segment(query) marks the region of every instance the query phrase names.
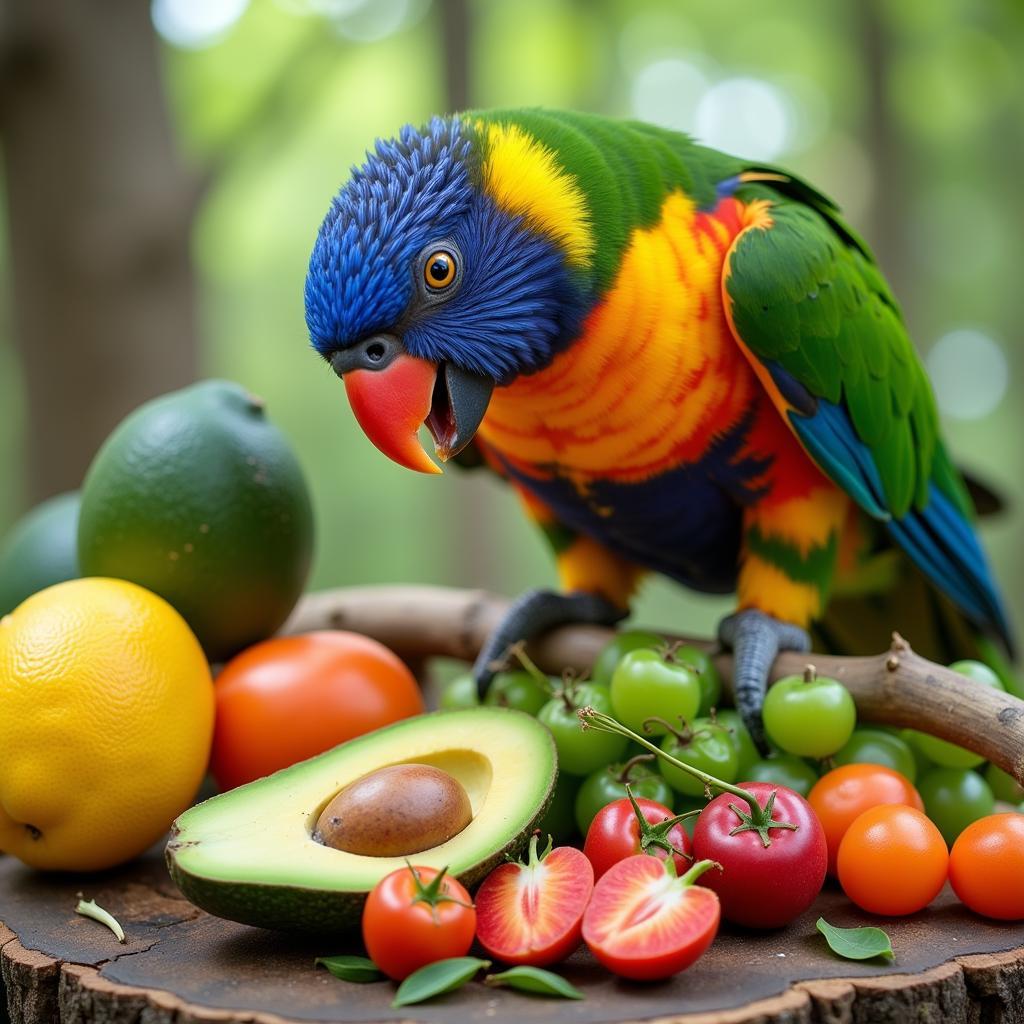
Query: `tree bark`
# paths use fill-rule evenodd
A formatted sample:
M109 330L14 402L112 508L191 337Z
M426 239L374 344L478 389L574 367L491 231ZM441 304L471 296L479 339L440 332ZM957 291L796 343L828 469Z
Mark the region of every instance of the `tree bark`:
M33 501L78 485L96 449L119 419L142 401L192 381L197 373L196 295L188 247L197 191L176 150L163 94L157 45L149 18L149 4L130 0L45 0L5 0L0 5L0 130L5 168L14 305L14 334L27 385L26 448L29 498Z

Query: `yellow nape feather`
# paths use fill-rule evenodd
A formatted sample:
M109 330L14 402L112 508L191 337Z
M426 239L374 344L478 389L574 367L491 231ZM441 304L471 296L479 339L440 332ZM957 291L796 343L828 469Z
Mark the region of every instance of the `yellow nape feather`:
M563 249L569 262L582 267L588 266L595 246L586 200L574 177L560 166L554 153L515 124L492 124L480 127L486 134L486 157L483 169L483 186L500 208L511 214L525 217L528 222L554 239Z

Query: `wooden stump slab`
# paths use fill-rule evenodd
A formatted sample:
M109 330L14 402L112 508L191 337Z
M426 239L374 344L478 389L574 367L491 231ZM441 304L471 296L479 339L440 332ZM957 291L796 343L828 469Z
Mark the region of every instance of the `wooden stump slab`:
M1024 926L987 921L963 909L947 889L929 909L912 917L884 922L898 956L894 964L846 962L832 955L813 925L819 914L841 927L878 922L856 911L838 891L826 889L813 909L786 929L762 935L726 926L710 951L694 967L668 982L642 986L613 979L582 951L563 966L563 973L587 993L582 1003L540 999L476 984L422 1006L391 1010L392 984L355 985L343 982L312 966L314 956L358 951L353 941L281 935L212 918L182 899L167 875L159 849L119 871L89 877L49 876L30 871L9 858L0 858L0 956L12 1024L226 1024L322 1021L357 1022L410 1021L522 1024L551 1019L587 1023L651 1021L693 1024L916 1021L1024 1024ZM128 941L123 946L101 925L73 913L79 891L112 912L124 926Z

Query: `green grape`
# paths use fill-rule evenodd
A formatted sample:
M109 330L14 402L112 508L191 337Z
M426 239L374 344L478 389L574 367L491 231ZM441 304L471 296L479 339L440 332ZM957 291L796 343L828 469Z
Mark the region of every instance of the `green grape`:
M697 673L701 696L697 715L704 717L708 716L712 708L717 708L721 702L722 690L722 681L717 669L708 653L688 644L676 648L673 652L674 660L688 665Z
M996 799L1009 804L1017 804L1024 800L1024 788L1010 775L995 765L990 763L985 767L984 778L991 788Z
M737 751L737 778L745 779L750 768L754 763L761 759L761 755L739 713L733 709L724 709L716 713L716 722L726 728Z

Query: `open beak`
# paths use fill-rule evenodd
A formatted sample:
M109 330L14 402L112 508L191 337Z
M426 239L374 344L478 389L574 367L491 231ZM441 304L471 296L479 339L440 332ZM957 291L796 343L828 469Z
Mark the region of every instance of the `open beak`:
M492 380L445 363L437 364L408 354L399 339L392 335L376 335L337 353L331 358L332 367L344 382L349 401L358 422L370 441L382 452L400 465L425 473L443 472L423 449L418 438L419 427L425 423L433 438L436 455L443 462L457 455L473 438L486 412L494 385Z

